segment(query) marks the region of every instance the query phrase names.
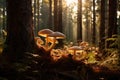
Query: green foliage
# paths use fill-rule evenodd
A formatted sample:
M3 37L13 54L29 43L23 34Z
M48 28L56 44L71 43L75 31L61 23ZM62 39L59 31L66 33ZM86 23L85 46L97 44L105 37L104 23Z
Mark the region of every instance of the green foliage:
M119 40L118 36L119 37L118 35L112 35L112 37L110 38L108 38L105 40L107 45L109 46L106 48L116 48L117 49L120 44L118 44Z
M111 50L110 49L108 50L109 56L106 56L105 59L102 60L102 61L99 62L99 65L103 66L108 67L110 70L120 70L120 63L119 63L119 54L118 54L118 50L113 50L113 49ZM113 51L112 50L113 50Z
M95 53L93 52L89 52L87 56L88 58L88 63L95 63L96 61L95 57Z
M104 58L100 63L100 65L105 66L112 70L118 70L119 69L120 71L120 55L119 51L120 45L120 35L112 35L112 37L111 38L107 38L106 41L105 39L106 43L107 46L105 50Z

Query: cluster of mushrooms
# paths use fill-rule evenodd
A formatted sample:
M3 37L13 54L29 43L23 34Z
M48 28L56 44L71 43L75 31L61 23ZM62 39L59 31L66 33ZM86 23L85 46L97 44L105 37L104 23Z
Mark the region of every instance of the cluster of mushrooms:
M56 39L65 39L66 36L62 33L60 32L55 32L49 29L43 29L39 31L38 34L40 36L45 37L45 44L44 42L40 37L36 37L36 43L38 47L43 47L44 50L49 52L50 51L54 48L57 43L58 45L58 40ZM50 45L49 46L49 44L50 44Z
M54 61L56 61L63 57L69 57L70 54L72 57L72 59L79 61L80 61L86 58L87 54L86 50L88 50L88 48L89 44L86 42L80 42L79 45L75 46L74 45L70 46L64 46L64 48L62 49L54 49L55 45L59 43L58 40L59 39L65 39L66 36L62 33L60 32L55 32L49 29L43 29L39 31L38 34L40 36L45 38L44 42L40 37L37 37L35 38L37 46L40 48L42 47L45 51L50 52L50 54L52 57Z

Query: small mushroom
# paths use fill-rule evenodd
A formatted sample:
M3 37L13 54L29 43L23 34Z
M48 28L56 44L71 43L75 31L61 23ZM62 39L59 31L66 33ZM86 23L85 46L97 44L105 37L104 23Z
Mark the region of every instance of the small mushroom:
M52 45L51 43L50 47L46 50L49 51L54 48L54 47L56 44L56 39L64 39L65 37L65 35L63 33L59 32L53 32L53 33L48 35L49 38L53 38Z
M40 45L44 44L44 41L39 37L35 37L35 41L38 47L43 47Z
M46 39L46 43L45 44L47 48L48 46L48 35L52 33L53 33L53 31L49 29L43 29L39 31L38 34L38 35L46 38L45 41Z
M77 54L76 53L76 51L81 50L82 50L82 48L78 46L73 46L71 47L67 50L72 51L73 51L73 55Z
M70 51L68 52L73 51L73 59L75 59L76 52L79 51L83 50L82 47L78 46L73 46L69 48L68 51Z

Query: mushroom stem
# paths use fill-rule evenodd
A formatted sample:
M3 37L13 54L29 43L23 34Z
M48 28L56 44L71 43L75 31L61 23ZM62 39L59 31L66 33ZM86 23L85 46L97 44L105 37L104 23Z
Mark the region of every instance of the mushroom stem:
M45 45L48 49L48 34L46 37L46 41Z
M76 51L77 50L74 50L73 55L75 55Z
M73 59L75 59L75 56L76 50L73 50Z
M56 42L56 38L54 38L53 42L50 46L49 49L48 47L46 51L50 51L55 47L56 43L54 42Z

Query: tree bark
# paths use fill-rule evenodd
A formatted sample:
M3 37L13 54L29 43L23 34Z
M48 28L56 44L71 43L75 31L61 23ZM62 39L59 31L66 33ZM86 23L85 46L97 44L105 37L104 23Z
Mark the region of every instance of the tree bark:
M99 36L100 34L100 38L99 47L101 52L103 52L103 51L105 48L105 0L101 0L101 13L100 17L101 15L100 22L101 22L100 24L100 28L99 31L100 29L99 33L100 32Z
M62 17L62 0L59 0L58 13L58 30L56 31L63 32L63 28ZM59 45L58 43L57 47L63 47L63 40L59 40Z
M34 0L34 4L33 7L34 5L34 10L32 11L34 11L33 15L34 19L33 17L34 21L33 22L34 28L34 32L36 36L37 34L37 23L36 19L37 17L36 16L37 10L36 6L37 8L36 3L38 1Z
M95 0L93 0L93 26L92 30L93 28L92 35L92 43L95 44L96 42L96 26L95 28L96 24L96 18L95 5Z
M13 61L17 61L15 60L19 59L23 58L25 52L31 52L33 50L34 44L34 40L33 27L32 22L33 24L32 17L32 8L31 4L32 4L31 0L7 0L7 34L8 32L7 37L5 45L6 43L6 47L4 48L3 55L7 56L8 58L9 59Z
M63 31L62 28L63 30L62 19L62 0L59 0L59 4L58 11L58 31L62 32Z
M58 29L58 0L54 0L54 31L57 31Z
M50 29L52 29L52 0L49 0L49 20L48 24Z
M108 38L112 37L113 34L117 34L117 0L109 0L109 19L108 32Z
M82 41L82 0L78 0L78 6L77 19L77 39L78 41Z

